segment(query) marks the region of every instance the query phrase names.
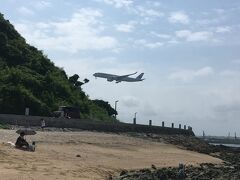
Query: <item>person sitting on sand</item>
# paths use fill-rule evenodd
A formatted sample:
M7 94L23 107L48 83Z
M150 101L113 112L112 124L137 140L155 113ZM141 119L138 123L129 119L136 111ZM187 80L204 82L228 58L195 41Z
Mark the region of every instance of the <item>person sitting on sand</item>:
M24 149L28 150L26 149L29 149L29 144L28 143L24 138L25 133L23 132L21 132L20 135L17 140L15 144L16 148Z

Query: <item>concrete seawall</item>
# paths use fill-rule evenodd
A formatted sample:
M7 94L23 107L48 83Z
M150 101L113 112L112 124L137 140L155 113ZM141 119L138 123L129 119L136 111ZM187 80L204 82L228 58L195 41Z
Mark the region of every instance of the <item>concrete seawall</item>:
M119 123L94 122L86 119L76 119L56 118L52 117L32 116L19 115L5 114L0 114L0 123L8 124L12 125L27 126L25 127L32 126L40 126L41 124L41 118L45 119L46 125L47 127L68 128L73 128L85 130L93 130L107 132L133 132L146 133L167 134L175 134L190 135L194 135L193 131L192 130L188 130L176 128L165 127L157 126L141 125L137 124Z

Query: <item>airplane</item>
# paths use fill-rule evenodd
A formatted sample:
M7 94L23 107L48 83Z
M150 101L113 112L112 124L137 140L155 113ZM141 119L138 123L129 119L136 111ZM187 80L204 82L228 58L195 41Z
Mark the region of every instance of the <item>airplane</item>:
M95 73L92 75L96 77L95 78L99 77L100 78L106 78L107 80L107 81L111 82L115 80L117 84L118 83L119 83L123 81L130 82L137 82L145 80L143 79L142 78L144 74L145 73L142 73L135 78L129 77L130 76L136 74L137 72L134 73L125 75L118 75L103 73Z

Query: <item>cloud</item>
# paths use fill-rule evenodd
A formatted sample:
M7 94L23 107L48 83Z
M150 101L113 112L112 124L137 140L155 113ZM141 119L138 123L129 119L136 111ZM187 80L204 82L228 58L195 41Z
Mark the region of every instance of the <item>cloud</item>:
M150 9L146 8L142 6L137 6L139 7L135 8L136 14L140 15L138 16L147 17L163 17L164 15L164 13L162 12L156 11L158 10Z
M116 8L125 8L127 13L136 15L141 17L141 19L139 22L139 24L145 25L150 23L156 19L156 18L163 17L164 15L164 13L158 10L152 9L154 8L158 8L160 5L160 3L147 1L145 5L147 6L137 5L134 5L135 0L94 0L97 2L102 2L115 7ZM124 27L125 30L128 27ZM154 7L152 8L147 8L150 7Z
M163 46L165 44L161 42L150 42L144 39L138 39L140 40L136 40L134 43L138 48L139 46L142 47L152 49L158 48Z
M237 64L239 64L240 66L240 59L236 59L232 61L232 63Z
M26 16L30 16L35 14L34 10L42 10L48 7L51 7L51 3L46 1L32 1L29 5L29 7L21 6L20 9L19 7L17 11L22 14Z
M210 67L209 66L196 70L183 70L177 71L173 73L169 76L169 79L174 80L179 80L185 82L191 81L192 80L196 78L202 77L206 77L210 75L214 74L214 70Z
M196 20L197 24L202 25L218 24L222 22L224 19L225 21L225 17L223 16L218 16L220 17L212 18L202 19Z
M226 11L224 9L218 8L219 9L214 9L213 11L219 14L222 14Z
M33 7L38 10L41 10L52 6L52 4L48 1L33 1L32 4Z
M169 44L178 44L180 42L174 39L172 39L166 42Z
M235 78L233 77L238 78L240 77L240 72L239 71L231 70L222 70L224 71L220 72L220 75L224 77L229 77L233 79Z
M20 13L27 16L35 14L33 13L35 12L31 10L26 7L23 6L19 8L18 11Z
M191 21L190 20L188 16L185 12L179 11L175 12L172 12L168 19L169 22L172 23L176 23L187 24Z
M229 13L229 9L227 10L226 8L226 10L222 9L213 9L213 10L206 12L203 13L204 15L205 16L200 19L196 20L196 23L200 25L208 26L209 28L209 25L216 25L214 26L225 23L228 18L228 17L225 13L228 11Z
M145 46L151 49L153 49L161 47L165 44L161 42L155 42L153 43L149 43L145 44Z
M142 115L146 116L144 117L152 118L158 115L158 112L156 108L157 107L153 107L155 106L149 103L147 103L145 102L142 107L141 114L142 112Z
M95 1L102 2L103 2L109 5L112 5L116 8L126 8L133 4L133 0L97 0Z
M217 33L226 33L231 32L231 27L227 26L223 26L221 27L217 27L216 30Z
M70 19L53 22L42 22L38 23L28 22L23 22L16 25L16 29L26 38L29 43L33 44L42 49L53 50L58 50L67 52L71 53L75 53L81 50L97 50L110 49L114 50L118 45L118 41L113 37L101 34L104 29L100 20L103 15L99 10L86 8L82 8L73 14Z
M197 77L201 77L210 75L214 73L213 69L210 67L205 67L203 68L198 70L194 72L194 75Z
M240 102L234 101L236 102L231 102L227 103L227 102L224 104L217 105L213 107L213 110L217 113L225 114L225 119L227 115L228 117L229 115L232 116L235 114L238 114L234 117L239 117L240 113Z
M187 41L191 42L196 41L207 41L211 40L211 39L213 35L213 33L212 32L204 31L192 32L188 30L179 30L181 31L177 31L175 32L176 36L176 37L184 39Z
M233 101L231 102L225 102L221 104L217 105L212 108L214 113L215 113L215 117L220 117L218 118L224 121L224 123L229 122L234 123L234 121L236 121L240 115L240 101ZM236 123L238 123L237 121Z
M147 1L147 4L152 7L159 7L163 4L162 3L155 1Z
M166 39L172 38L171 37L171 36L167 34L157 33L152 31L151 34L159 38Z
M139 106L140 104L140 103L139 99L133 96L124 96L123 98L122 96L121 102L124 106L129 108L134 107L135 108Z
M134 30L136 22L131 21L126 24L121 24L115 25L116 30L122 32L132 32Z

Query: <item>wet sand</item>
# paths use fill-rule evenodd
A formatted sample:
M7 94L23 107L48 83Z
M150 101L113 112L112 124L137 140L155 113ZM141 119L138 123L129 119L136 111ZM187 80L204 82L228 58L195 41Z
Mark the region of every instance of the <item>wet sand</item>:
M147 140L121 135L85 131L79 132L37 132L37 135L26 137L28 142L36 141L37 146L35 152L29 152L16 149L5 143L9 141L15 142L15 141L18 136L15 132L15 130L0 130L0 169L1 179L12 180L19 180L32 179L36 180L55 179L62 179L72 180L79 179L107 179L112 174L118 173L124 169L134 169L149 168L153 164L158 167L178 166L179 163L197 165L201 163L221 163L222 161L207 155L181 149L173 145L163 143L153 142Z

